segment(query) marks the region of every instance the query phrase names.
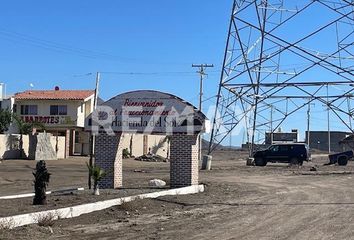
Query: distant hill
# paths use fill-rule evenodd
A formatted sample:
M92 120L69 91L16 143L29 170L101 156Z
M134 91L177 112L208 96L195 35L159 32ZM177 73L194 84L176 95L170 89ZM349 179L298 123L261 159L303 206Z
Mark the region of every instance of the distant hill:
M228 146L220 145L216 147L216 150L237 150L241 149L241 147L235 146L230 146L232 147ZM209 146L209 141L205 139L202 139L202 150L208 150Z

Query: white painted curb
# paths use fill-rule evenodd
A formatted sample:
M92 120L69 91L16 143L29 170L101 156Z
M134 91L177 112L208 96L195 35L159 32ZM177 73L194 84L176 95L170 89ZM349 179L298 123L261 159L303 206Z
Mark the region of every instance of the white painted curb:
M75 206L57 209L31 213L18 215L7 217L0 218L0 223L7 224L11 228L13 228L25 225L37 223L39 219L43 216L52 215L55 220L65 218L71 218L79 216L85 214L109 208L113 206L121 205L123 203L132 201L136 199L153 198L170 195L179 195L192 194L197 193L204 192L204 185L195 185L186 187L162 191L143 194L120 198L79 205Z
M28 193L24 194L13 195L5 196L0 196L0 200L14 199L21 198L31 197L35 196L35 193ZM46 194L48 195L54 193L64 192L75 191L82 191L85 189L83 188L76 188L72 189L67 189L59 190L47 191Z

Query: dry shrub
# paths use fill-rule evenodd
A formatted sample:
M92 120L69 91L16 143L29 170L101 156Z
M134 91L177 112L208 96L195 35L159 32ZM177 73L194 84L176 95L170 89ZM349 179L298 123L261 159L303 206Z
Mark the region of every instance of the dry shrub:
M1 220L0 223L0 231L10 230L11 229L15 227L15 225L14 220L10 218L10 219Z
M118 207L122 210L130 212L137 210L140 210L145 207L148 207L149 203L149 199L135 198L135 199L129 202L124 202Z
M49 227L53 226L55 222L59 217L58 215L51 212L50 212L46 214L41 214L36 216L36 220L38 225L42 227Z

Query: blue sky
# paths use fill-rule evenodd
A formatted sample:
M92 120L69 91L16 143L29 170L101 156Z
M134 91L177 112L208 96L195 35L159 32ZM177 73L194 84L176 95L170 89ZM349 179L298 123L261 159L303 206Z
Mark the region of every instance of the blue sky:
M64 89L93 89L96 77L87 73L103 72L101 78L101 96L106 99L125 91L137 89L154 89L170 92L197 104L198 100L198 74L191 67L191 63L211 63L215 65L205 83L206 96L215 95L220 71L232 1L204 1L200 0L168 1L164 0L144 1L87 1L8 1L1 6L6 10L0 15L0 41L1 51L0 62L1 66L0 81L6 83L8 94L29 89L30 83L34 84L34 89L51 89L57 85Z

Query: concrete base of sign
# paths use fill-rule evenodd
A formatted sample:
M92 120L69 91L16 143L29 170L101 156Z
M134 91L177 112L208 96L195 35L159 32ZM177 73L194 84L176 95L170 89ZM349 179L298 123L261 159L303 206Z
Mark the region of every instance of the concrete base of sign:
M195 185L197 186L192 186L150 193L121 198L114 199L92 203L79 205L65 208L58 209L32 213L0 218L0 226L2 222L6 224L11 228L37 223L41 216L46 216L50 214L55 220L59 219L77 217L81 215L109 208L113 206L120 205L123 203L132 201L136 199L152 198L156 198L161 196L174 195L179 195L192 194L197 193L204 192L204 185Z
M211 170L211 166L212 156L210 155L204 155L203 158L202 164L202 168L200 169L205 170Z
M248 159L247 157L246 165L248 166L252 166L254 163L254 158L250 157Z

